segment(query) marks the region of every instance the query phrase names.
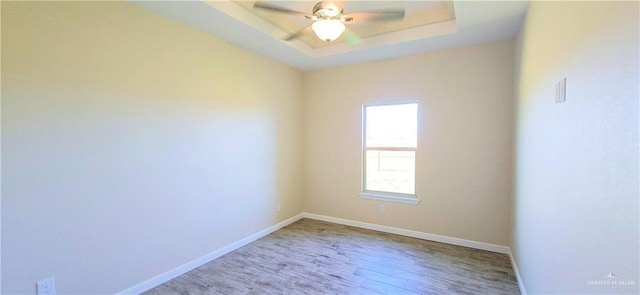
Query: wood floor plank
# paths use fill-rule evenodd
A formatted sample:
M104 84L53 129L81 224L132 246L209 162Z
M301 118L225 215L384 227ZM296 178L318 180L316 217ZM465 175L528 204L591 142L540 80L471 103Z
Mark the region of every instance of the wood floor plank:
M380 282L398 287L403 288L407 280L401 278L395 277L388 275L369 270L361 268L359 268L353 273L358 276L359 276L375 281Z
M381 282L373 280L367 280L363 286L363 288L373 290L379 292L383 294L390 294L399 295L403 294L414 295L418 295L421 293L417 293L410 290L391 285Z
M307 219L302 219L265 237L236 250L144 293L148 295L171 294L346 294L490 294L504 295L519 294L518 287L507 255L462 247Z

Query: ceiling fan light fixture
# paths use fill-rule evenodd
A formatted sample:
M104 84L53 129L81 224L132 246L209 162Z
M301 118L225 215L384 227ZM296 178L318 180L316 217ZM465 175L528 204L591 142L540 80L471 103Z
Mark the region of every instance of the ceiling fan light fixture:
M313 23L312 28L317 37L324 41L329 42L336 40L343 33L345 29L345 25L339 20L326 19L328 20L319 20Z

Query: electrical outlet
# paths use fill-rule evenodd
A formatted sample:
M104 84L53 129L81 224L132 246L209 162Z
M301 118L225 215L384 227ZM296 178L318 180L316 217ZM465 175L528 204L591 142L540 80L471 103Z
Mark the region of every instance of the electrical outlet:
M51 277L36 283L37 291L37 295L55 295L55 281L54 277Z
M385 206L386 205L383 204L379 205L379 212L380 214L384 214L385 212Z
M276 206L276 211L279 211L277 212L281 211L281 204L279 201Z

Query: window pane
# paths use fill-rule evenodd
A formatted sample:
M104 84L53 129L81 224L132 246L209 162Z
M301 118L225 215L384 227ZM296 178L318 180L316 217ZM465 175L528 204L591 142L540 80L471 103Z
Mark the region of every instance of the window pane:
M417 103L390 105L372 106L366 106L366 116L365 128L366 132L366 147L416 147L417 141Z
M368 150L366 153L366 175L365 190L401 193L408 194L414 194L415 182L415 151L384 151Z

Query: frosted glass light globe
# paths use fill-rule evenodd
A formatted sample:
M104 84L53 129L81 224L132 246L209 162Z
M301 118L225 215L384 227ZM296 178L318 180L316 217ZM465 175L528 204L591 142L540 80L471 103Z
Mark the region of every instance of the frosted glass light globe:
M312 30L316 33L317 37L324 41L329 42L336 40L342 34L345 29L345 25L339 20L320 20L312 23Z

